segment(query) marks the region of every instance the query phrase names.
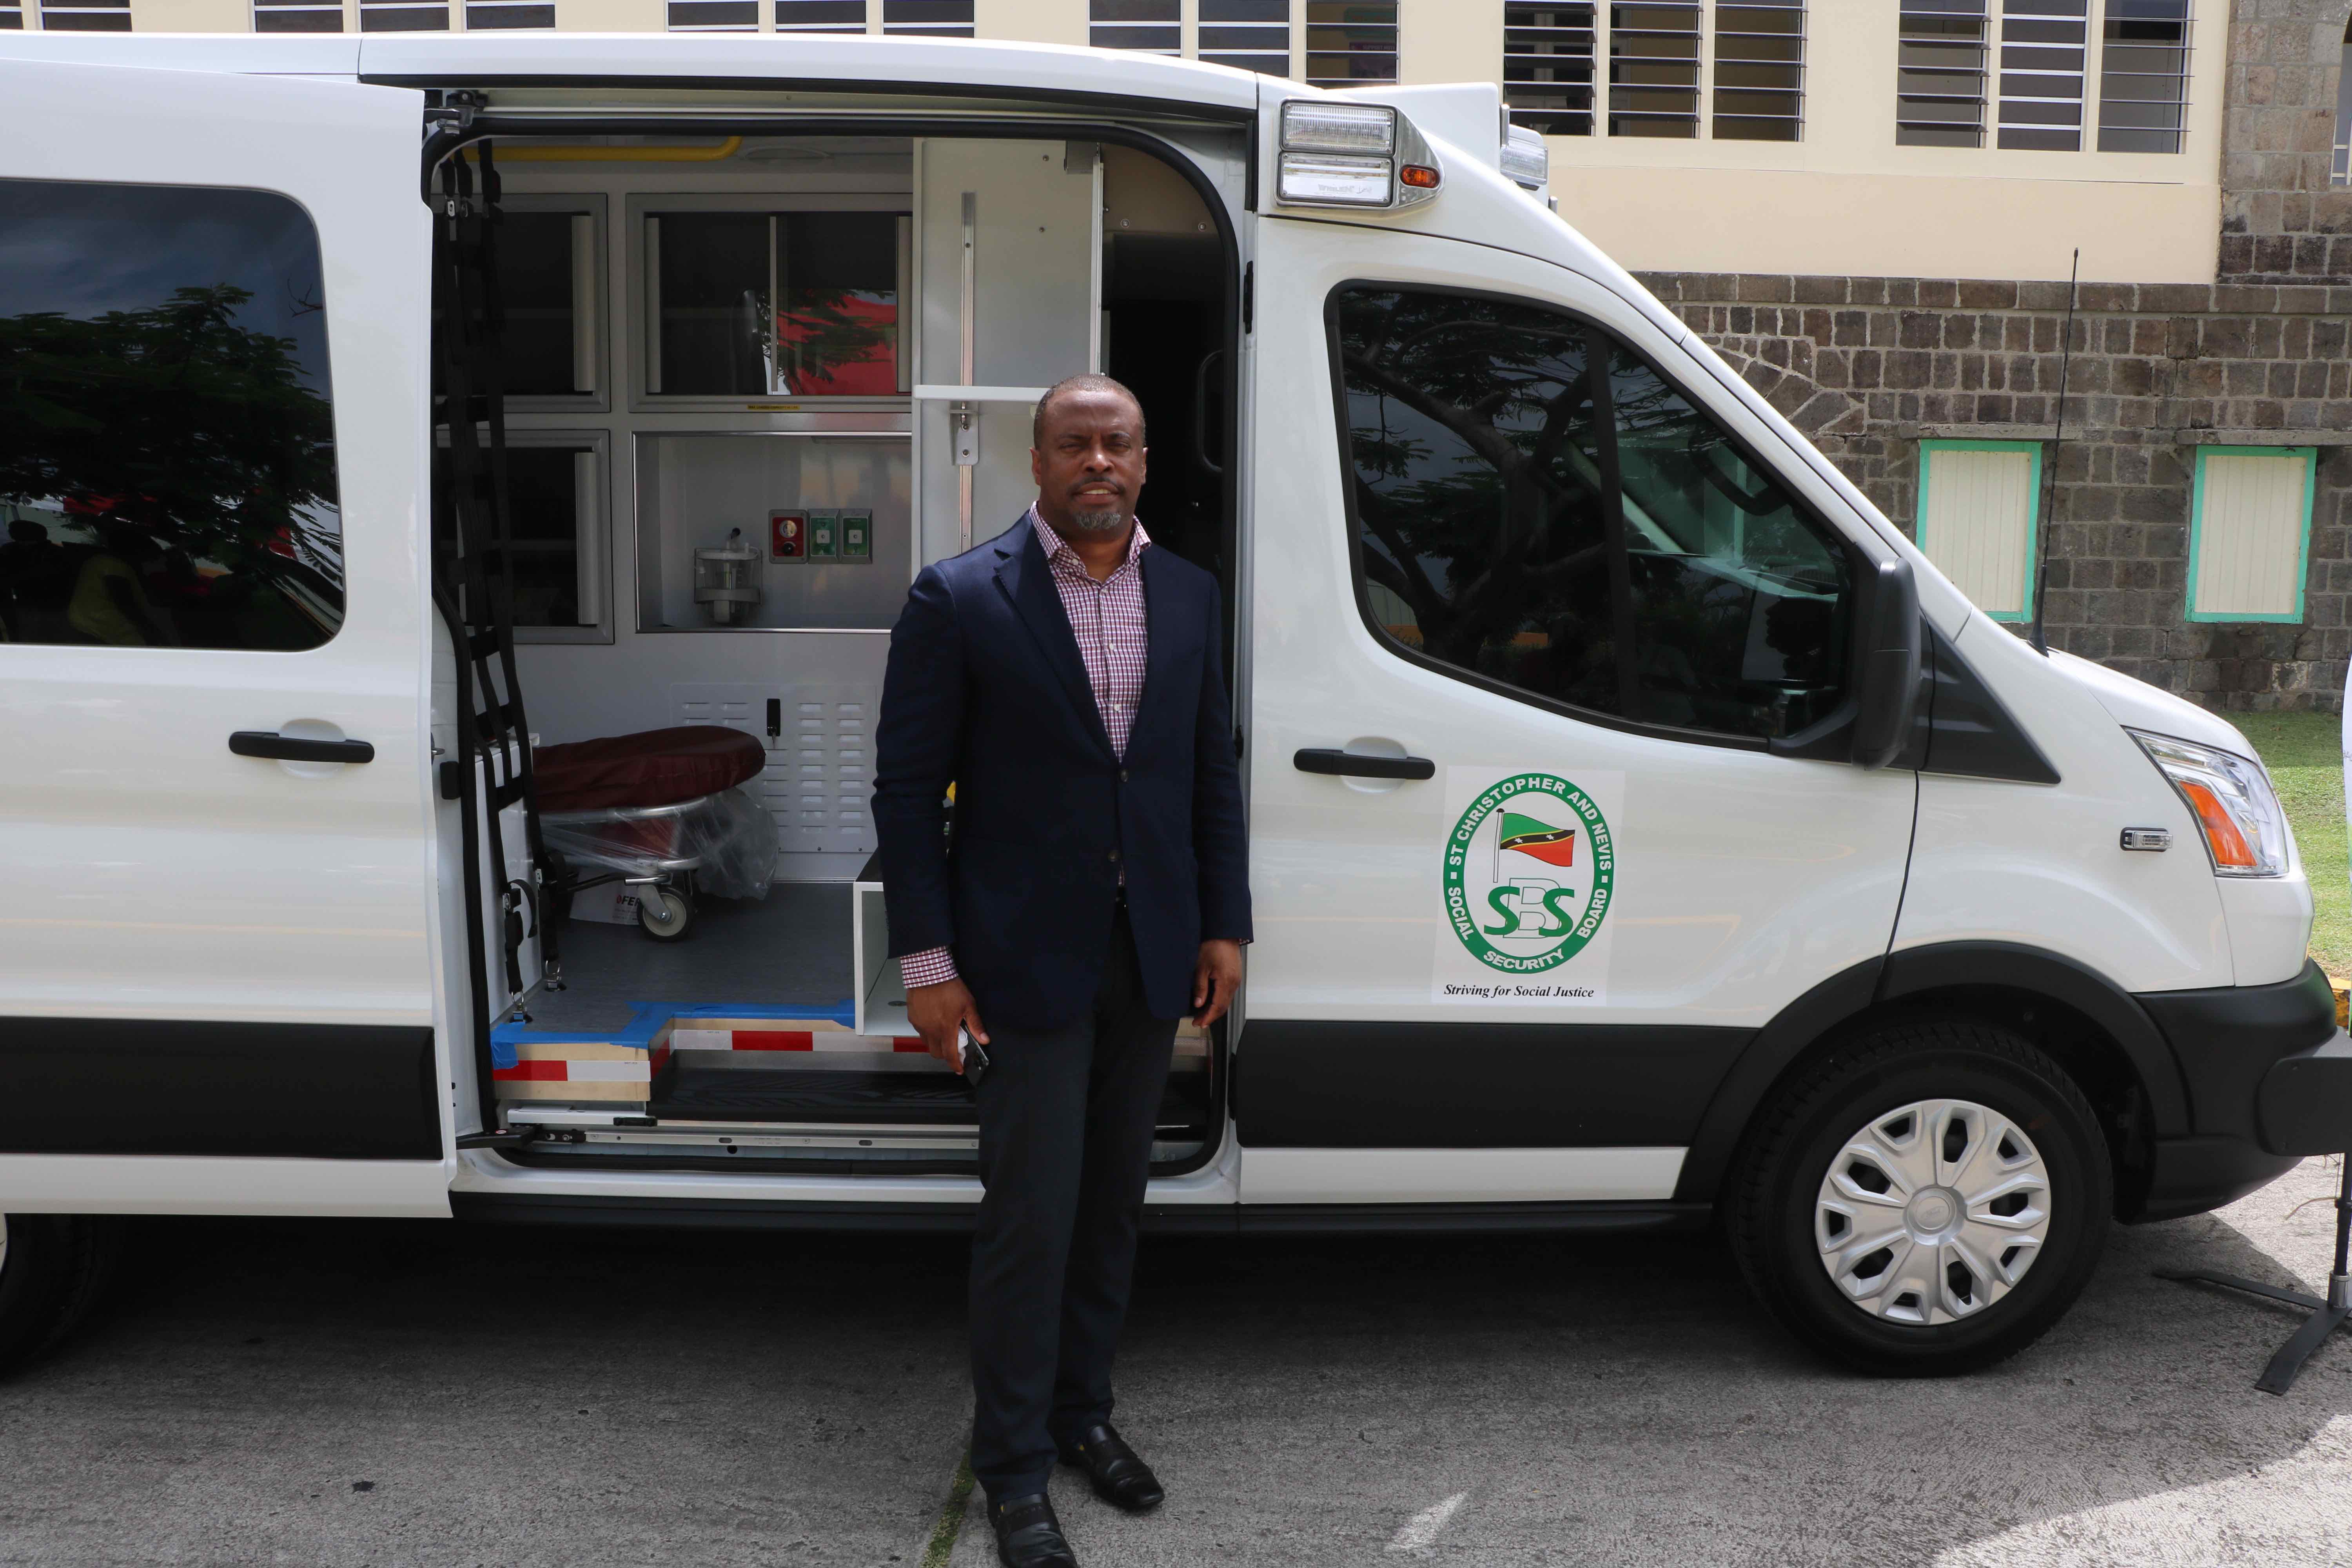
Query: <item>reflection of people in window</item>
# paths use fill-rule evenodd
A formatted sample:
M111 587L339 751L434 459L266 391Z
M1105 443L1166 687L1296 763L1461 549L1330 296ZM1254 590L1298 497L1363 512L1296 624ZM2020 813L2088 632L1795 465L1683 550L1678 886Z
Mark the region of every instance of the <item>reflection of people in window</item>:
M81 639L108 646L166 646L173 641L149 610L139 573L131 563L146 552L146 541L137 529L114 520L101 519L94 526L101 543L84 556L67 606L67 622Z
M63 610L71 584L72 563L67 551L49 537L46 525L29 519L17 519L9 524L9 542L0 546L0 615L12 640L22 642L54 642L65 640Z

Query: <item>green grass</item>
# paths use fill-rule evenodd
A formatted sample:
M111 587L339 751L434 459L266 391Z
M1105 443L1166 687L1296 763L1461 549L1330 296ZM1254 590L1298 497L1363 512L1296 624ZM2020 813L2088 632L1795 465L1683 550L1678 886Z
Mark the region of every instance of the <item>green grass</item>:
M2226 714L2248 738L2271 773L2289 816L2313 893L2315 911L2310 951L2330 975L2352 976L2352 882L2347 881L2347 850L2340 720L2333 714L2303 712Z

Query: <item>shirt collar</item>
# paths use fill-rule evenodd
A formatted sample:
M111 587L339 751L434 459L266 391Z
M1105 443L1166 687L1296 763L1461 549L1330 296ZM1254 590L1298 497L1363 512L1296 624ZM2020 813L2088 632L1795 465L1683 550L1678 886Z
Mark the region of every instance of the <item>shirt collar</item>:
M1025 514L1051 566L1064 564L1089 576L1083 562L1066 542L1049 525L1045 523L1034 502ZM1152 542L1139 519L1135 521L1125 559L1115 572L1134 567L1140 554Z

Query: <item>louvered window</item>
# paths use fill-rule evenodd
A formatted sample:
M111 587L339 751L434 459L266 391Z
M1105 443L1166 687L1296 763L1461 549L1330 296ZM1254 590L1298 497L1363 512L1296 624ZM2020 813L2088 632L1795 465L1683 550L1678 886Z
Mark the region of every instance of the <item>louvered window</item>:
M2082 144L2088 0L2003 0L2000 36L1999 147L2008 149L2076 151Z
M1090 0L1088 41L1095 47L1139 50L1174 56L1181 53L1181 24L1179 0Z
M1200 0L1197 47L1200 59L1276 77L1287 77L1290 70L1290 0Z
M341 0L253 0L253 23L256 33L341 33L344 28L344 9Z
M970 37L974 37L974 0L884 0L884 33L898 36Z
M2179 153L2182 149L2189 45L2189 0L2106 0L2102 48L2098 149L2105 152Z
M1661 0L1657 3L1611 5L1608 43L1610 60L1609 135L1689 139L1698 135L1701 6L1690 0Z
M450 23L448 5L442 0L360 0L360 27L362 32L448 31Z
M18 0L0 0L0 31L14 31L22 30L24 26L23 13Z
M1794 142L1801 139L1806 19L1802 0L1718 0L1714 12L1716 53L1711 134L1717 139Z
M1984 142L1988 35L1985 0L1903 0L1899 19L1896 139L1899 144L1979 147Z
M62 4L43 3L40 12L42 27L49 31L80 31L127 32L133 29L129 0L65 0Z
M1307 79L1312 85L1333 88L1394 82L1397 79L1398 5L1395 0L1308 0L1307 14Z
M867 11L866 0L775 0L774 26L778 32L863 34L866 29Z
M1594 129L1595 5L1589 4L1507 6L1503 67L1504 91L1515 122L1546 135L1591 136Z
M469 31L552 29L555 25L554 6L551 0L467 0L465 10L465 26Z

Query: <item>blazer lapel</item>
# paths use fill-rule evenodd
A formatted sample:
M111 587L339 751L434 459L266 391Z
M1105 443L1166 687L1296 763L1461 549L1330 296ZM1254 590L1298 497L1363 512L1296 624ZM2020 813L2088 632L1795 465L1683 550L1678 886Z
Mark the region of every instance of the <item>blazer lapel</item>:
M995 578L1076 710L1082 725L1108 753L1112 749L1066 612L1055 585L1045 552L1025 516L1016 527L1018 538L1000 542L1004 554Z

